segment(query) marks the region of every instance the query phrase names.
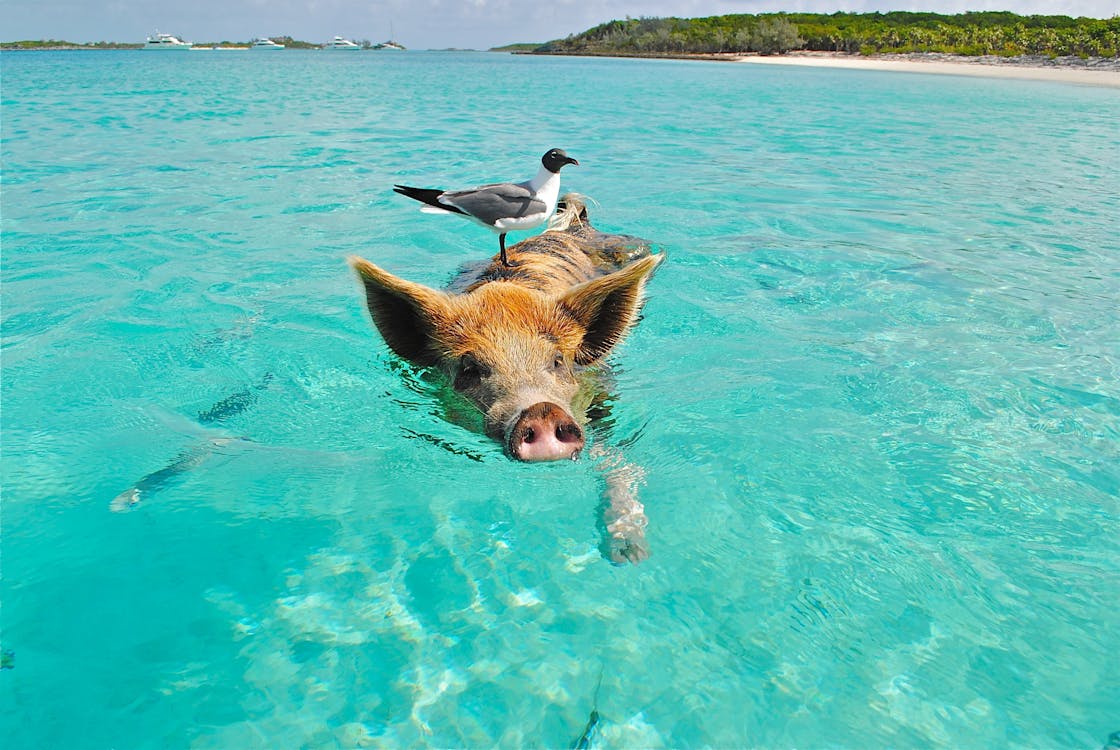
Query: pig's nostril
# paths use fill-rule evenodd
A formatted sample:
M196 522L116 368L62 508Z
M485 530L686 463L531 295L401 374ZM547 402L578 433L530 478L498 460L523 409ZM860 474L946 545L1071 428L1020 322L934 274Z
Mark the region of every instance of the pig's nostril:
M532 427L527 427L523 436L522 442L526 443L530 443L534 442L535 438L535 433Z
M555 437L559 442L564 443L576 442L582 439L580 428L572 423L563 424L557 425L555 432Z

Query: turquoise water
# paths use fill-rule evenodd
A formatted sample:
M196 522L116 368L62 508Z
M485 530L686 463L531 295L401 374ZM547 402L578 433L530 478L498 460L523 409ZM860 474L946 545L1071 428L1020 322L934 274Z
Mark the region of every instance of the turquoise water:
M1114 90L1014 81L706 63L533 58L441 52L354 56L55 52L2 55L3 581L0 733L7 748L571 747L597 708L594 747L1099 748L1120 728L1120 449L1120 97ZM428 380L396 362L372 330L344 257L356 252L405 277L439 287L461 263L495 252L493 235L465 223L423 215L389 189L394 182L455 186L529 176L549 146L565 147L582 165L564 171L564 187L596 198L591 217L601 229L649 237L668 253L639 326L616 354L611 422L598 436L641 470L652 557L640 566L613 567L599 556L596 520L603 482L592 464L515 465L484 437L450 422ZM143 480L151 488L131 513L108 512L117 494Z

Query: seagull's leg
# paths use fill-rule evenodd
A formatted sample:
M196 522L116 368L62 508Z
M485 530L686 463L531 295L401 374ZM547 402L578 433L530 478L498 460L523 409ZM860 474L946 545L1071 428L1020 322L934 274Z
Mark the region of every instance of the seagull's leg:
M514 264L510 263L507 258L505 243L506 233L499 234L500 254L502 264L506 267L510 267Z

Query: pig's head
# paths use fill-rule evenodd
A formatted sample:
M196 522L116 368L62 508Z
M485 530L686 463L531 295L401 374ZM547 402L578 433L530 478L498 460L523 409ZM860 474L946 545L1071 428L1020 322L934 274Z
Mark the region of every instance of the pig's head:
M442 369L450 385L483 412L487 433L501 442L510 457L529 462L577 457L583 447L585 414L577 404L581 388L580 371L601 361L636 322L642 304L644 284L663 257L653 254L611 274L579 284L553 296L509 281L492 281L463 294L445 293L397 277L358 257L350 259L363 284L372 320L391 349L399 356L415 365Z

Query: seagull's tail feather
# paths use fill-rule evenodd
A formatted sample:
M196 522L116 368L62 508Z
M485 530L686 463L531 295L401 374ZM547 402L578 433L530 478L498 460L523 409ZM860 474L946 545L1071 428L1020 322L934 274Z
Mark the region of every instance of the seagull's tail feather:
M438 189L427 189L398 185L394 185L394 191L407 197L411 198L441 211L455 213L464 213L454 206L439 202L439 197L445 192Z

